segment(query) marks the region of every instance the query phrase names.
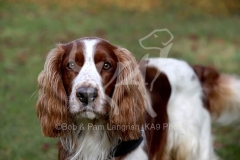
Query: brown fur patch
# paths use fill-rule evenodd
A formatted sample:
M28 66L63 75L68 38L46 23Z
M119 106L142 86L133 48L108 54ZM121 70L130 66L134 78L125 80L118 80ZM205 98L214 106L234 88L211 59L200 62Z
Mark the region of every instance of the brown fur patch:
M103 42L99 42L96 47L96 52L94 56L94 60L98 71L102 78L102 84L105 90L105 94L109 96L107 97L112 97L114 90L117 76L114 74L117 74L117 62L118 62L116 54L115 55L114 51L117 47L110 44L105 41L101 41ZM107 62L113 67L108 70L107 71L102 69L103 65L106 61Z
M193 68L199 79L203 88L203 90L206 96L208 102L206 108L209 110L211 114L214 114L214 116L220 116L221 112L225 109L227 105L230 101L229 100L234 94L231 90L230 85L231 81L230 83L231 78L225 75L220 75L217 70L214 69L210 67L201 66L196 64Z
M137 139L140 137L140 133L141 127L144 121L145 108L148 104L148 100L146 91L143 79L138 68L136 60L128 50L121 48L119 48L114 51L118 59L119 72L112 99L113 100L112 107L110 114L110 124L113 126L127 126L129 125L134 126L134 129L127 128L127 130L119 132L122 140L128 140Z
M146 134L148 149L149 154L149 158L150 160L155 158L156 159L163 159L164 154L167 141L167 138L168 128L163 128L163 125L168 123L167 105L171 94L171 87L167 77L164 73L160 73L160 74L157 78L153 86L153 90L148 92L150 93L150 94L153 110L157 113L157 117L153 118L149 115L147 113L146 120L146 124L154 125L154 126L158 125L162 126L160 130L152 129L146 129ZM149 91L150 88L150 86L153 80L159 71L156 68L152 67L147 67L146 70L146 77L145 81L147 84L146 86ZM142 70L140 71L144 72L143 66L141 66Z
M85 60L84 59L83 51L84 49L82 43L81 43L78 41L74 41L74 43L69 43L63 46L65 51L64 55L63 55L61 63L58 65L61 65L62 78L64 87L68 97L71 93L72 89L72 84L73 80L77 75L80 71L82 66L83 66ZM74 62L75 64L75 68L73 69L69 69L67 66L69 62Z
M45 136L54 137L58 137L66 135L66 131L62 130L60 126L64 123L71 123L71 119L68 110L68 102L65 90L63 86L60 65L62 57L65 51L63 50L62 45L58 45L55 49L51 50L47 57L44 67L44 69L39 75L38 79L39 95L37 103L37 115L41 123L42 131Z

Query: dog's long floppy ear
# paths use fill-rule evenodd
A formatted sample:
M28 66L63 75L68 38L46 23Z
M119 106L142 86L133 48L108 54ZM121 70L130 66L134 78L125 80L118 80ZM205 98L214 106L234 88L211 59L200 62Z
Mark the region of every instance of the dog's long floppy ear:
M42 130L44 136L53 137L57 137L64 136L66 131L62 126L68 124L70 120L70 117L68 113L68 102L65 90L62 81L61 68L60 68L62 57L64 53L63 45L58 44L56 48L51 50L47 56L43 71L39 74L38 79L39 96L37 103L37 115L40 121Z
M115 88L112 99L112 107L110 113L110 121L112 128L116 127L119 132L122 139L126 141L129 140L138 139L140 136L141 125L143 124L145 115L145 108L149 105L149 101L146 90L144 85L145 85L136 61L135 59L129 51L123 48L118 48L114 51L118 59L118 74L116 82Z

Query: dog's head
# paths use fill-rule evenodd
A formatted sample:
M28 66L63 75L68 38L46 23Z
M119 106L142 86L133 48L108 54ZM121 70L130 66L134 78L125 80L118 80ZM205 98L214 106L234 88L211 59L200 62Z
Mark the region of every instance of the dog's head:
M124 130L116 131L123 140L136 139L141 135L139 131L144 120L145 109L149 104L143 80L139 70L135 59L129 51L123 48L115 46L104 40L99 38L82 38L67 44L60 44L48 54L45 64L44 69L40 74L38 78L39 92L39 96L37 104L37 114L41 122L43 134L46 136L55 137L64 136L67 131L60 127L61 124L69 124L75 121L87 120L93 122L99 120L106 121L109 125L122 126L127 125L129 126L134 125L138 127L134 128L124 128Z

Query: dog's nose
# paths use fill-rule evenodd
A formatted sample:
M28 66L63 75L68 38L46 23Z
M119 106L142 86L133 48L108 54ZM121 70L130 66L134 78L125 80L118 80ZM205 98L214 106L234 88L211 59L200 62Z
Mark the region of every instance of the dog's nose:
M80 87L82 88L78 88L76 92L76 95L82 103L86 105L93 102L96 98L98 95L97 89L90 87Z

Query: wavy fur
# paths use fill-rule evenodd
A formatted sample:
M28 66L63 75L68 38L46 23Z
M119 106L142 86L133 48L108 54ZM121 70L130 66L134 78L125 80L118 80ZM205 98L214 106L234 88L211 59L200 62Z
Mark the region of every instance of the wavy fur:
M123 126L130 125L135 126L135 129L129 129L120 132L120 135L123 140L127 140L138 139L140 136L140 131L141 127L144 122L145 109L149 104L147 96L147 93L145 88L143 79L139 70L138 65L135 59L130 52L126 49L122 48L118 48L118 49L114 51L118 59L119 65L119 72L112 100L116 104L110 112L110 124L117 126Z
M39 74L38 81L39 95L37 103L37 115L40 121L42 127L42 131L44 136L53 137L57 137L64 136L66 133L59 127L63 124L66 124L70 122L70 118L68 112L68 102L67 98L66 93L63 86L60 66L62 57L63 53L64 55L64 50L61 45L57 45L57 47L51 50L47 56L43 71Z
M218 71L210 67L206 67L197 65L192 67L193 68L199 79L201 83L208 102L207 107L209 110L211 114L213 121L218 122L221 124L228 124L235 121L239 119L240 115L240 78L235 75L220 74Z

